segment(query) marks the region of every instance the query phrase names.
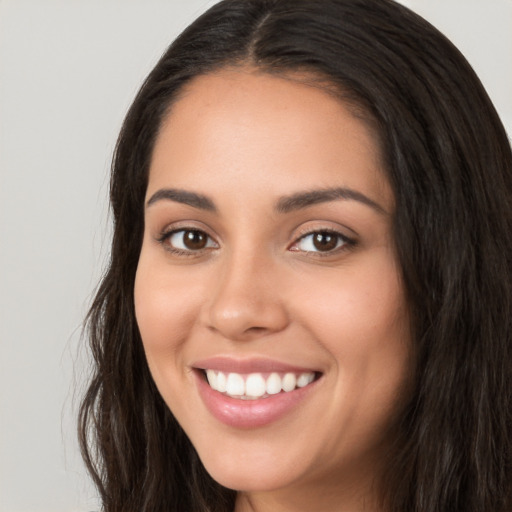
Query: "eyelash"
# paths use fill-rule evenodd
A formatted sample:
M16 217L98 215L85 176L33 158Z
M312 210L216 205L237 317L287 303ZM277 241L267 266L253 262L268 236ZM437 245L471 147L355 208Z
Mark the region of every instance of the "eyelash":
M356 241L337 231L332 229L316 229L311 231L307 231L301 234L288 250L300 252L300 249L294 249L300 242L305 240L309 237L313 237L315 235L327 235L336 237L336 245L333 249L326 251L315 250L311 251L307 250L301 252L309 254L315 254L316 257L326 257L341 253L356 246Z
M309 254L314 254L318 257L327 257L350 249L356 246L356 240L352 239L333 229L317 229L301 233L288 249L295 252L301 252ZM167 231L161 233L157 240L168 251L179 256L193 257L203 253L205 251L218 248L218 244L214 241L212 237L202 230L193 228L180 228ZM336 237L336 246L331 250L326 251L302 250L294 248L301 242L312 236L319 235L330 235ZM201 234L207 237L206 246L197 250L191 249L183 249L172 246L169 242L171 238L180 233L184 234L189 233ZM207 245L213 243L212 245Z
M218 247L218 245L214 241L215 247L209 246L197 250L189 249L183 249L172 246L169 241L176 234L183 233L182 237L187 233L194 233L204 235L207 239L206 243L208 244L214 240L204 230L192 228L180 228L162 232L157 240L168 251L178 256L193 257L202 253L206 250Z

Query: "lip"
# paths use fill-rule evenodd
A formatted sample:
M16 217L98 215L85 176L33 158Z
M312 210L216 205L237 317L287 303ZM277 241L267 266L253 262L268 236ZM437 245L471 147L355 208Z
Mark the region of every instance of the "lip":
M194 362L190 367L203 370L210 369L225 372L230 372L243 374L256 373L288 373L286 372L300 373L311 372L320 373L318 369L305 367L296 366L274 360L263 358L237 359L222 356L218 356Z
M245 400L233 398L212 389L206 381L202 369L212 369L225 372L232 372L245 374L258 372L262 373L273 372L285 373L290 372L302 373L316 371L309 368L303 368L265 359L235 360L230 358L216 357L194 363L194 373L199 394L207 409L214 418L226 425L239 429L251 429L264 427L292 413L299 405L303 403L316 388L321 378L317 379L303 388L298 388L289 392L284 392L264 398L252 400Z

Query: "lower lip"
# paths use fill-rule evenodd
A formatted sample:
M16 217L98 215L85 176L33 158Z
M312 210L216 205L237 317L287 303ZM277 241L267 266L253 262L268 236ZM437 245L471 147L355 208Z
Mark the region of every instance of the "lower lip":
M287 414L304 401L319 381L315 381L308 385L290 392L283 392L266 398L251 400L245 400L232 398L212 389L199 372L196 371L199 393L209 412L219 421L229 426L241 429L246 429L262 427L275 422Z

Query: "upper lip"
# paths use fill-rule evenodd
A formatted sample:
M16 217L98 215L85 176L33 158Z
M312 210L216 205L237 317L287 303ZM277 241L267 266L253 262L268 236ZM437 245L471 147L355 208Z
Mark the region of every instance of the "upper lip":
M318 370L311 368L294 365L271 359L258 357L254 358L239 359L223 356L218 356L196 361L191 365L194 368L203 370L210 369L225 372L229 372L242 374L257 373L270 373L274 372L279 373L295 373L318 372Z

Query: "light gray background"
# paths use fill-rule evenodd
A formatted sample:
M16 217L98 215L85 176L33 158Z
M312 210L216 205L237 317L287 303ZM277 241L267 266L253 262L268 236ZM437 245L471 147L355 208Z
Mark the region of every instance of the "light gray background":
M107 195L109 162L122 118L142 79L177 33L214 1L201 0L0 0L0 512L85 512L99 507L80 460L75 439L76 403L87 372L87 353L79 350L80 326L107 256L109 239ZM402 0L435 24L455 42L474 66L491 95L510 134L512 130L512 0Z

